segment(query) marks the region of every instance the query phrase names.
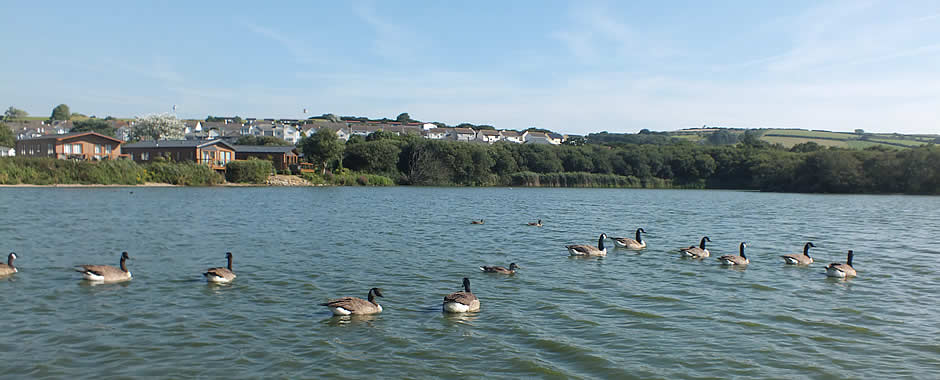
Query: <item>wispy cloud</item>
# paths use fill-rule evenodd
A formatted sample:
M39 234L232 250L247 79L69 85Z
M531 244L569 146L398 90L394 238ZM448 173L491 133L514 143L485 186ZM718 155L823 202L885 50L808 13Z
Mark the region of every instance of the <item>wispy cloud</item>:
M371 5L364 3L359 3L354 9L355 13L363 22L374 30L373 47L374 53L383 58L402 62L409 62L419 59L418 55L425 44L422 38L416 33L407 28L404 23L391 23L378 16L376 9Z
M257 34L275 41L288 51L289 54L295 58L297 62L306 64L313 63L315 57L313 53L306 44L299 40L272 29L252 23L245 23L244 26L249 30Z

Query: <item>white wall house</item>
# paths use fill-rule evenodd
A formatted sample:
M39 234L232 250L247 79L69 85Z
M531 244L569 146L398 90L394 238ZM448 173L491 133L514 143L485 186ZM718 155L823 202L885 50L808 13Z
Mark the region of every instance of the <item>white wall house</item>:
M546 133L542 132L526 131L522 136L524 143L529 144L541 144L558 145L554 141L550 140Z
M487 130L486 129L477 131L476 140L490 144L492 144L501 139L500 132L496 130Z
M473 129L467 128L454 128L454 136L456 141L463 142L468 142L474 140L476 137L476 133Z
M429 139L433 139L438 140L446 139L449 135L453 133L453 128L433 128L426 131L424 136Z
M0 146L0 157L12 157L16 155L15 150L14 148Z
M523 143L524 141L521 134L519 132L508 130L504 130L500 132L502 139L510 142L517 143Z

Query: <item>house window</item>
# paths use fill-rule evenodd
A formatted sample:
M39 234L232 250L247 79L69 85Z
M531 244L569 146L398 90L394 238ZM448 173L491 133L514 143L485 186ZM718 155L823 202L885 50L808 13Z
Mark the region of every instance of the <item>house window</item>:
M149 159L149 152L141 152L140 155L142 161L148 161Z
M112 146L110 145L105 145L105 153L110 154L112 153Z
M47 144L47 154L50 155L54 154L54 145L52 144Z
M95 144L94 149L94 153L96 154L100 154L102 149L101 150L101 145L97 144Z
M72 144L73 146L72 150L74 154L81 154L83 153L82 144Z
M71 154L72 152L72 145L70 144L64 144L64 153L67 154Z

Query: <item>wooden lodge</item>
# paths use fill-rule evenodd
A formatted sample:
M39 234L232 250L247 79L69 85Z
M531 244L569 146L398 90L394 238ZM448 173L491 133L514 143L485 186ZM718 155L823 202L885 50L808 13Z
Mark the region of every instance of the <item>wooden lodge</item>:
M139 163L150 162L160 157L177 162L192 161L207 165L216 170L225 170L225 165L229 162L235 160L235 146L221 140L148 140L123 145L124 153L128 154L132 160Z
M235 145L235 158L239 160L245 160L250 158L254 158L272 161L276 170L280 171L289 169L290 165L296 165L299 161L298 150L293 146L269 146L247 145Z
M116 138L93 132L77 132L71 133L49 135L33 138L17 140L15 149L18 156L35 157L52 157L60 159L97 160L110 159L117 159L121 154L121 145L124 141Z

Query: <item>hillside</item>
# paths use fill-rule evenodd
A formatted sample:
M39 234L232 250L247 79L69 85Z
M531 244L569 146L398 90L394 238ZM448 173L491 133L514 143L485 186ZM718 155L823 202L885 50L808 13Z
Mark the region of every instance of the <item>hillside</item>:
M816 130L790 129L760 129L762 140L772 144L780 144L788 148L801 143L812 142L825 146L855 149L862 149L874 146L887 146L899 148L914 147L930 143L940 143L940 135L909 135L894 133L861 133L835 132ZM692 141L701 141L707 139L711 134L721 131L727 131L740 136L747 130L743 129L712 128L693 128L666 133L671 136Z

